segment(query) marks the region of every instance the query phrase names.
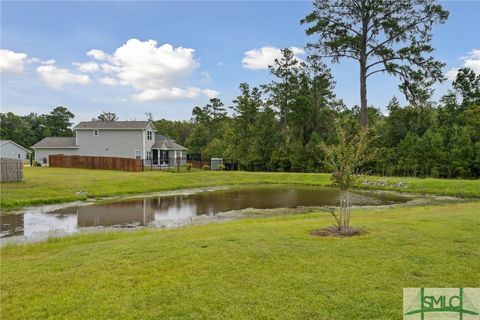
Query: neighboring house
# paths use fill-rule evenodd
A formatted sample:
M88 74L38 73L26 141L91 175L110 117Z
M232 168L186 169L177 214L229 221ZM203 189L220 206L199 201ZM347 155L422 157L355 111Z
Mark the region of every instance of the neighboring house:
M157 133L152 123L148 121L114 121L110 122L92 121L87 122L81 122L73 128L76 137L47 137L37 143L32 147L35 151L35 161L41 164L48 165L48 155L56 154L90 156L117 157L143 159L146 166L161 166L176 165L178 160L181 165L186 164L186 148L177 144L171 139Z
M186 152L188 149L178 144L173 140L167 137L160 134L155 134L155 141L151 148L152 153L150 158L153 160L152 164L165 165L177 165L177 159L179 160L181 165L186 164ZM147 154L148 157L148 151Z
M19 159L23 160L27 159L27 155L31 153L29 150L10 140L0 140L0 157L2 158Z

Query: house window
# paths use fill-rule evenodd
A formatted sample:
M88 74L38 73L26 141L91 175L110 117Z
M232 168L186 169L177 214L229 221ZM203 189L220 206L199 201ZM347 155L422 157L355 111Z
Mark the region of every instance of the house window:
M151 160L151 153L153 152L149 151L146 151L146 158L147 160Z
M93 130L93 136L99 136L99 130Z
M135 153L135 159L141 159L141 151L136 150Z
M147 140L152 140L152 131L147 131Z
M17 155L18 159L21 159L21 154L19 154Z

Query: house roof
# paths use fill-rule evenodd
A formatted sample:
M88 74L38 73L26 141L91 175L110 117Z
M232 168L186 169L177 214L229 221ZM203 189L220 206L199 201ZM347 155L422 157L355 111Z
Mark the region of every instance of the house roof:
M149 121L92 121L85 121L77 124L72 130L93 129L118 129L139 130L146 129L151 122Z
M175 142L174 140L162 135L156 133L155 137L155 141L151 148L152 149L174 150L184 151L188 150L188 149L176 143Z
M20 145L11 140L0 140L0 145L2 145L9 142L22 149L29 153L31 152L31 151Z
M79 148L76 144L76 138L74 137L46 137L31 147L34 148L66 148Z

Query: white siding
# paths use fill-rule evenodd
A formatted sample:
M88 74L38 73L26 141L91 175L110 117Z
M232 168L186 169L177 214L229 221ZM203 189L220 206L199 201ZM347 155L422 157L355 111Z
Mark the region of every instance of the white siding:
M78 149L67 149L53 148L51 149L35 149L35 162L39 163L42 165L48 165L48 156L51 155L61 154L66 155L78 155ZM46 159L46 163L43 162L44 157Z
M145 136L145 151L150 150L151 150L151 148L155 142L155 131L154 127L149 124L146 129ZM150 131L152 132L152 139L150 140L148 140L148 136L147 132ZM145 156L144 158L146 158L146 153Z
M23 160L27 159L27 154L28 154L25 150L10 142L5 142L4 144L0 145L0 157L3 158L18 159ZM17 156L20 155L20 158Z
M143 130L105 130L99 129L99 136L93 136L93 130L76 130L77 142L79 149L79 155L88 156L121 157L126 158L135 158L135 150L139 150L143 152ZM144 156L142 153L142 159Z

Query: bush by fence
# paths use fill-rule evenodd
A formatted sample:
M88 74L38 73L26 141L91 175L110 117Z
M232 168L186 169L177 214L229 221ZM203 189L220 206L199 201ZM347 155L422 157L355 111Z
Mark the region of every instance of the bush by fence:
M130 158L108 157L87 156L69 155L49 155L49 167L77 168L94 169L119 170L137 172L143 171L143 160Z
M1 175L0 182L14 182L23 181L23 160L11 159L5 158L1 158L0 161L1 161L0 166Z

